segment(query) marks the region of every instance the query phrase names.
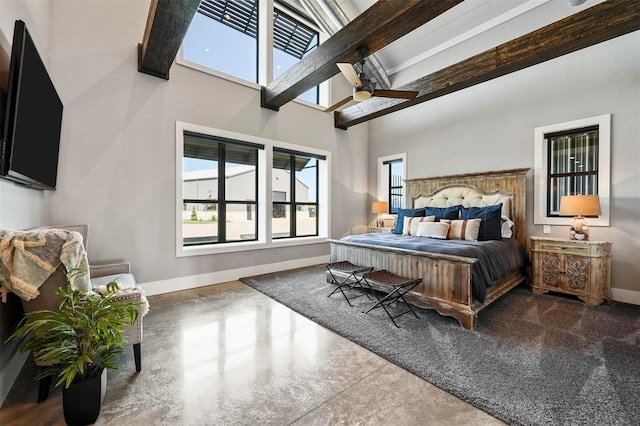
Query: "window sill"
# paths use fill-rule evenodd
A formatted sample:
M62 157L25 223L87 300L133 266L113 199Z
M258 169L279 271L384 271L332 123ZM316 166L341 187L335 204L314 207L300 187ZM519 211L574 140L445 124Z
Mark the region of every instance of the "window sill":
M178 246L176 253L176 257L185 257L226 253L252 251L257 250L279 248L306 245L326 243L328 237L319 237L313 237L291 238L275 240L268 242L256 241L248 242L224 243L212 245L194 246L188 247Z
M218 71L198 64L187 60L178 55L176 59L176 64L222 79L238 84L242 85L260 92L262 87L261 85ZM327 107L309 102L305 100L296 98L292 101L301 105L315 109L319 111L324 112Z

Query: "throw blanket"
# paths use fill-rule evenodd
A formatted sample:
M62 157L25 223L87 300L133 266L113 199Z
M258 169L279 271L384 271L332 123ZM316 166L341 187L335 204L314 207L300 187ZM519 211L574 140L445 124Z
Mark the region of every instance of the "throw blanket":
M78 232L59 229L46 229L48 230L15 232L7 230L0 230L0 277L2 301L6 302L6 292L13 292L22 299L27 301L36 297L40 294L38 289L61 263L69 271L77 270L82 272L76 274L70 279L70 283L74 289L87 292L91 291L89 276L89 267L82 239L82 235Z

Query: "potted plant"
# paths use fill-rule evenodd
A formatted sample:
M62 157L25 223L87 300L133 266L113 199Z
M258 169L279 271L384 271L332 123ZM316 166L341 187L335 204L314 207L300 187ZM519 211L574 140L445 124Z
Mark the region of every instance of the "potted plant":
M36 364L44 366L36 377L37 380L47 376L58 376L56 387L64 383L63 396L63 411L67 424L90 424L95 422L99 414L106 390L106 369L114 369L118 367L116 357L123 352L124 338L124 325L132 325L137 318L139 302L124 301L115 299L119 287L114 281L107 285L105 293L85 293L72 289L70 285L58 288L56 294L62 299L57 311L41 310L27 313L8 340L24 338L20 345L20 352L32 351ZM73 271L67 277L68 279L78 271Z

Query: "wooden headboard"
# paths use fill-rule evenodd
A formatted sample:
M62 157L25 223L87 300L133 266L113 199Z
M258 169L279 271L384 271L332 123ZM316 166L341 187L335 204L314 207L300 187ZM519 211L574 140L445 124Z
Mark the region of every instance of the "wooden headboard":
M506 170L415 179L406 179L407 198L411 206L420 207L428 205L441 206L461 204L467 206L494 205L503 202L503 214L507 215L514 223L513 229L515 238L525 247L527 238L526 227L526 176L529 168Z

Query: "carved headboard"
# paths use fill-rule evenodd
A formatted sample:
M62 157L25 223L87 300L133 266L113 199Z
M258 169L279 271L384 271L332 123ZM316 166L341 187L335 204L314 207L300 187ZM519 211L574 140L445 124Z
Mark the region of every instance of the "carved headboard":
M503 203L502 213L510 218L514 223L514 236L526 248L526 175L530 168L508 170L437 177L406 180L407 197L412 207L438 206L436 207L452 206L460 204L466 207L477 206L487 206Z

